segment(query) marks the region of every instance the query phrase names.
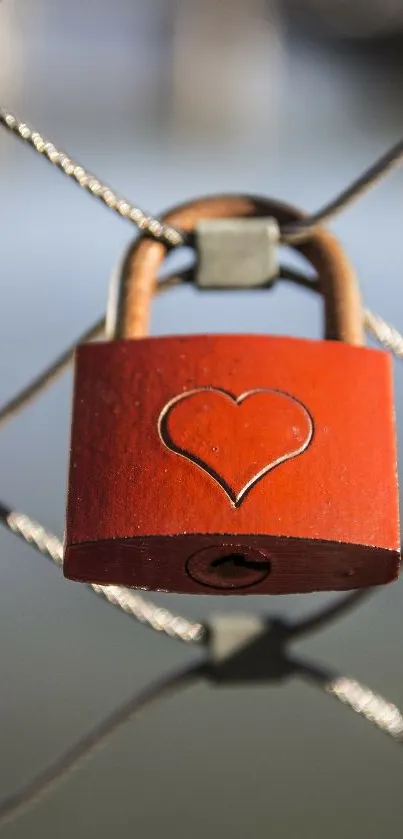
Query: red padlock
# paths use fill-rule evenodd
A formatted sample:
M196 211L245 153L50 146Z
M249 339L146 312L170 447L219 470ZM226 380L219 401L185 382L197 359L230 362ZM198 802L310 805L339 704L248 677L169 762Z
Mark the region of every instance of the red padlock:
M400 554L395 432L390 358L386 352L363 347L362 309L353 271L336 240L322 228L297 247L316 269L325 303L327 341L256 335L201 335L149 338L147 334L149 305L166 248L162 243L141 238L126 266L117 340L82 346L77 352L64 570L70 579L146 589L204 594L271 594L350 589L387 583L397 577ZM165 221L192 233L198 219L273 216L282 224L298 219L300 212L275 202L236 196L205 199L180 207L166 216Z

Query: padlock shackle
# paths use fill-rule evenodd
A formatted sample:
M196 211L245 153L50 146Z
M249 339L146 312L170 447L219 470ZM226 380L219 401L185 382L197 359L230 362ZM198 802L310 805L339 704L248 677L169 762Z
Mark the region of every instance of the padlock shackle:
M338 340L361 346L364 342L364 332L361 299L354 270L343 249L335 237L324 228L318 227L310 236L308 241L298 243L292 246L309 261L318 274L319 288L325 300L325 337L330 340ZM114 331L114 338L127 339L141 338L148 334L151 302L157 282L159 270L168 250L167 246L144 235L131 245L124 260L121 274ZM198 222L203 219L226 218L274 217L280 226L297 221L304 217L304 213L293 207L274 200L245 195L219 195L199 199L177 206L164 214L162 221L192 234Z

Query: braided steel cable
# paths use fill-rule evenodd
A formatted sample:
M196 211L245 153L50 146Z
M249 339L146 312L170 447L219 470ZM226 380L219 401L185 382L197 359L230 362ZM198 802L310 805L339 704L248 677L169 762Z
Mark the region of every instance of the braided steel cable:
M19 139L27 144L90 194L103 202L105 206L136 225L154 239L164 241L171 247L186 244L186 234L169 226L135 206L126 199L118 196L116 192L106 185L96 176L81 166L25 122L21 121L4 107L0 107L0 125ZM318 226L329 221L361 197L395 168L403 162L403 140L400 140L339 194L322 208L297 222L282 226L281 231L281 240L285 245L305 241Z
M34 129L30 127L4 108L0 108L0 125L31 147L81 187L123 218L134 224L141 230L155 239L166 242L170 247L184 244L186 237L180 232L149 215L126 199L118 196L116 192L54 145Z

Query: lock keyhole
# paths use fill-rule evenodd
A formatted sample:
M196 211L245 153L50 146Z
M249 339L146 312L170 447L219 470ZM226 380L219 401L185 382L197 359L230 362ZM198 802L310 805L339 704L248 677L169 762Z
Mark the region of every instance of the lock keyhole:
M266 574L270 569L268 560L255 561L249 559L244 553L231 553L224 556L220 556L213 560L211 564L212 569L217 569L219 574L224 578L236 580L244 576L246 570L251 570L254 572L263 572Z
M195 581L211 588L222 589L231 589L246 588L256 585L266 578L271 571L271 563L268 557L261 551L254 549L249 549L244 551L235 549L230 545L216 545L204 549L191 556L187 564L187 573Z

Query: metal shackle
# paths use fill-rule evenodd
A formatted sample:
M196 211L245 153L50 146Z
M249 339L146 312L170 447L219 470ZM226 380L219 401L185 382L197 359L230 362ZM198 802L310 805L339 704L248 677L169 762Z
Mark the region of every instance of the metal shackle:
M324 228L318 227L307 240L291 246L311 263L318 275L318 289L324 298L325 318L325 338L362 346L364 342L364 331L361 299L354 270L338 240ZM167 245L143 235L127 251L121 271L114 318L113 335L114 339L135 339L148 335L151 302L158 280L158 272L168 251ZM276 200L246 195L220 195L193 200L178 206L164 214L163 221L192 235L198 222L204 219L273 217L280 226L300 220L305 216L302 211Z

